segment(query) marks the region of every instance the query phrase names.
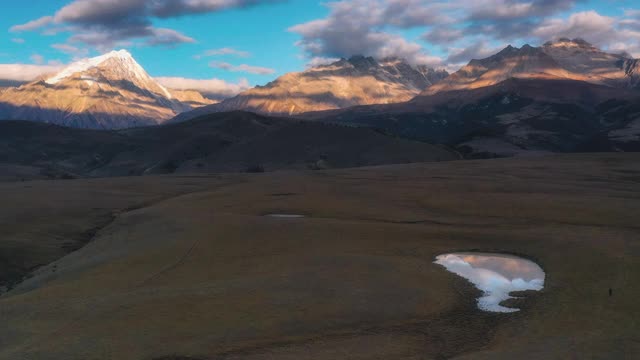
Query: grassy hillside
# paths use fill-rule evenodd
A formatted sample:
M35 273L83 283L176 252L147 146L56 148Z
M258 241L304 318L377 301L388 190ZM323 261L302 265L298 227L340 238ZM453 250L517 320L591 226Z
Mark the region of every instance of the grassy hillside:
M48 221L42 209L43 193L81 188L117 193L135 184L148 189L185 186L193 192L117 213L113 222L101 229L87 246L39 270L31 278L0 298L0 359L391 359L498 359L635 358L640 353L638 329L640 287L636 280L640 274L637 214L640 210L640 159L635 154L604 154L402 165L358 169L208 177L154 177L26 183L32 187L2 186L4 219L16 218L11 208L37 218L43 232L21 229L20 236L43 245L59 246L53 239L65 229L51 226L77 214L62 214ZM535 260L547 273L545 289L520 301L521 312L513 314L479 313L473 300L478 294L468 283L431 262L442 252L473 250L510 252ZM75 195L78 212L103 204L93 191ZM303 219L276 219L262 216L271 213L305 214ZM110 208L130 206L125 201Z

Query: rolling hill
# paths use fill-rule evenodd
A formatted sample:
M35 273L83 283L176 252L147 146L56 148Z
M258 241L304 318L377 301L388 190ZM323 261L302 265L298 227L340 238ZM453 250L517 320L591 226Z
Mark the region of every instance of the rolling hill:
M77 129L24 121L0 121L0 163L36 167L53 177L101 176L117 176L176 173L266 171L282 169L317 169L351 167L382 164L453 160L459 158L458 154L445 148L421 142L387 136L370 129L293 120L263 116L245 112L231 112L211 115L180 124L113 131Z

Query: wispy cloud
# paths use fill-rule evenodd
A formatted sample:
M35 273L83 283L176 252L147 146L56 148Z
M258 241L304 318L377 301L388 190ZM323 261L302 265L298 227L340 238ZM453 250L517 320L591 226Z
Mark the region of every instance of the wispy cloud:
M474 44L470 46L462 48L451 48L448 56L446 62L450 64L460 64L468 61L471 59L481 59L490 56L500 50L500 49L492 47L486 42L481 40Z
M211 49L206 51L201 54L195 55L194 58L201 59L205 57L222 56L235 56L243 58L251 57L251 53L247 51L239 50L234 48L228 47L223 48L215 49Z
M265 67L253 66L245 64L235 65L225 62L210 62L209 67L221 69L234 72L244 72L253 74L266 75L275 73L275 69L267 68Z
M151 34L146 42L147 44L152 45L160 45L171 46L182 43L195 43L196 40L179 32L172 29L164 28L150 28Z
M32 31L46 26L53 23L54 17L52 16L45 16L40 18L30 21L26 23L12 26L10 29L11 32Z
M57 50L66 54L71 55L75 58L85 57L89 54L89 50L85 47L79 47L68 44L60 43L62 44L52 44L51 47Z
M0 64L0 80L7 80L19 82L27 82L32 81L46 74L51 74L61 70L62 66L63 65L54 63L49 65L16 64Z
M43 56L39 54L34 54L30 56L30 58L34 64L41 65L45 63L45 60Z
M319 57L315 57L307 60L307 65L305 65L309 68L314 67L325 65L328 65L336 62L340 60L337 58Z

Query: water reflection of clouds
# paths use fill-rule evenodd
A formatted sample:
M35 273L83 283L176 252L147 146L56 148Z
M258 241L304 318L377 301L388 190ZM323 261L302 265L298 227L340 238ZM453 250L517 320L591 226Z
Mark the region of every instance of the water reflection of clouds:
M494 312L514 312L518 309L504 307L499 303L511 298L509 292L531 290L539 291L543 288L545 275L543 270L536 264L531 261L512 256L498 254L462 253L439 255L434 263L442 265L448 270L468 280L484 293L478 300L478 307L483 310Z

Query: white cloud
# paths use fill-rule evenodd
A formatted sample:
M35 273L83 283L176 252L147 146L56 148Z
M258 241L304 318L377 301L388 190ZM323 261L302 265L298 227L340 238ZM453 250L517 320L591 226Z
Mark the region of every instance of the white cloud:
M30 21L24 24L16 25L11 27L9 31L15 32L28 31L32 31L43 27L48 25L52 23L54 18L51 16L46 16Z
M587 11L572 14L567 20L560 18L549 19L544 22L537 28L532 31L532 35L536 37L541 41L563 37L570 38L582 38L598 46L612 51L621 52L625 51L635 56L640 56L640 31L625 28L626 19L622 19L611 17L601 15L595 11Z
M212 62L208 64L210 67L215 68L221 69L234 72L244 72L254 74L263 75L267 75L275 73L275 69L267 68L265 67L253 66L245 64L235 65L225 62Z
M223 48L215 49L208 50L200 54L194 56L195 59L200 59L204 57L221 56L227 56L225 55L235 56L245 58L252 56L250 52L228 47Z
M41 30L45 33L58 32L64 31L73 33L70 41L81 41L98 48L108 48L120 43L135 40L143 39L142 43L150 46L159 45L166 46L196 42L192 38L173 29L157 28L153 26L153 19L177 18L182 16L215 12L235 8L244 8L266 3L278 2L281 0L76 0L67 4L51 15L13 26L10 30L15 32Z
M615 35L614 25L616 19L609 17L603 16L594 11L588 11L573 14L566 20L560 18L550 19L544 22L537 28L533 30L532 34L540 39L555 39L564 37L569 38L582 38L586 39L590 42L601 45L605 43Z
M44 75L58 72L63 66L59 64L42 65L20 64L0 64L0 80L8 80L20 82L27 82L32 81Z
M164 45L169 46L178 44L183 43L195 43L196 40L179 32L172 29L164 28L150 28L151 35L146 43L150 45Z
M308 67L314 67L318 66L331 64L340 60L339 58L318 57L314 57L310 59L309 59L306 65Z
M434 66L444 65L448 68L468 61L472 58L490 55L490 51L505 47L508 43L523 44L533 40L540 44L559 37L582 38L606 49L624 50L637 55L640 50L640 10L627 10L621 17L608 17L592 11L570 13L582 0L490 0L482 1L460 0L443 1L403 0L340 0L326 3L329 10L329 16L293 26L288 30L300 35L301 39L297 43L306 58L347 58L354 55L362 55L382 58L391 55L405 58L415 63L424 63ZM411 40L402 35L404 29L420 29L425 31L420 42ZM428 50L439 49L444 61Z
M467 46L460 48L451 48L447 60L446 60L450 67L458 67L462 66L471 59L482 59L491 56L500 50L499 48L491 47L485 40L479 40Z
M469 11L469 18L476 20L514 20L545 16L557 13L572 8L579 0L499 0L486 0L482 1L475 1L468 5Z
M88 56L89 52L88 48L73 46L75 45L65 44L52 44L51 47L62 52L66 54L72 55L75 58L79 58Z
M30 58L34 64L41 65L45 63L44 57L42 55L38 54L34 54L30 56Z
M391 57L402 57L414 63L425 64L437 64L442 61L437 57L429 56L420 44L408 41L402 36L386 31L386 27L408 28L438 24L448 19L447 17L439 17L429 11L430 7L425 6L422 1L412 0L353 0L327 3L330 10L329 17L322 19L318 19L291 27L289 31L299 34L302 38L298 43L310 57L349 57L353 55L372 56L378 58ZM430 4L438 9L438 4Z
M453 42L457 41L461 39L465 36L463 31L459 29L444 27L437 27L430 30L423 35L423 39L431 43L438 44L449 44Z
M203 80L199 79L194 79L179 77L157 77L154 79L167 88L181 90L197 90L217 99L222 99L234 96L241 92L246 90L251 87L247 79L241 79L236 83L232 83L217 79L207 79Z

